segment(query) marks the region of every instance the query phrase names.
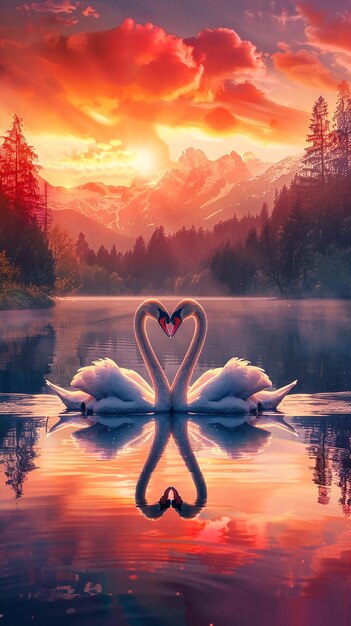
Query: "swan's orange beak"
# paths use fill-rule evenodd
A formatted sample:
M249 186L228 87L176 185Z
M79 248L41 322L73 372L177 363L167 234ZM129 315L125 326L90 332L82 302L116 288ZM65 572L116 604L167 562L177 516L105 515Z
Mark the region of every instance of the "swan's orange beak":
M170 336L173 337L182 323L182 319L179 317L173 317L175 318L171 319L171 322L173 326Z
M161 327L167 336L170 337L172 336L168 328L166 317L161 317L158 321Z

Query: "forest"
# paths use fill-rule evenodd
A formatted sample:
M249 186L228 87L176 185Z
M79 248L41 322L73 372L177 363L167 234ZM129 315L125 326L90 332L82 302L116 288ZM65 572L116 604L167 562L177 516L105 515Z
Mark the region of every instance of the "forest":
M122 252L113 247L109 250L102 245L96 250L92 250L83 231L74 242L68 232L52 224L47 195L39 194L37 156L24 137L22 120L15 115L12 125L5 135L0 150L0 308L15 308L51 305L54 297L75 293L103 295L143 294L154 293L208 295L268 295L284 297L351 297L351 102L349 86L344 81L339 85L336 109L331 120L326 100L321 95L313 106L302 167L289 186L276 191L273 207L263 205L258 215L246 215L239 219L234 215L231 219L217 223L212 230L182 228L168 235L162 225L156 227L148 242L140 235L130 250Z

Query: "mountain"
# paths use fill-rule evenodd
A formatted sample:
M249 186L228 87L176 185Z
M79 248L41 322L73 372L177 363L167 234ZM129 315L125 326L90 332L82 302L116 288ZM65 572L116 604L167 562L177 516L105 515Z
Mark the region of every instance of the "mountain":
M55 215L55 220L63 223L68 230L77 231L79 221L77 214L90 221L85 223L92 237L103 236L103 243L110 237L123 237L119 242L119 250L130 246L130 238L142 233L147 239L157 225L163 224L167 231L171 232L183 226L210 227L220 220L230 217L235 213L240 216L247 212L258 213L264 201L271 205L274 198L275 190L290 182L299 167L300 161L299 157L289 157L273 165L265 164L255 159L251 159L245 164L241 157L235 151L214 161L209 160L203 151L190 148L184 151L175 167L169 170L156 182L134 184L129 187L107 185L97 182L88 183L71 189L49 186L48 193L48 203ZM103 230L98 232L96 221ZM94 245L86 233L90 245ZM257 175L253 176L253 172L261 172Z
M302 157L286 157L286 158L274 164L261 174L247 180L243 180L233 185L226 195L220 198L214 200L207 205L208 210L211 212L207 220L208 227L212 227L216 222L230 218L235 214L240 217L246 213L257 214L261 209L265 201L271 209L273 204L276 190L280 190L284 185L288 186L301 167L302 161Z
M106 227L95 220L71 209L63 209L52 212L53 218L53 225L58 225L62 229L67 230L74 241L76 241L80 232L83 232L90 247L96 251L102 243L108 250L115 244L117 251L125 251L133 247L134 241L132 238Z

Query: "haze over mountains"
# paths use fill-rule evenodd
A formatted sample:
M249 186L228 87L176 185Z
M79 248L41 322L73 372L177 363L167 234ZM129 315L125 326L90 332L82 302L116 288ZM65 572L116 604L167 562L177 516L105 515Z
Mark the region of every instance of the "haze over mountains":
M271 208L276 189L280 189L285 184L289 184L301 165L301 157L288 157L275 164L265 164L255 158L246 162L235 151L211 162L201 150L189 148L181 156L176 167L169 170L156 182L135 183L130 187L106 185L98 182L92 182L70 189L48 185L48 203L53 212L54 220L76 237L80 231L84 231L91 246L96 247L102 243L110 247L114 242L120 250L130 248L133 238L140 234L148 238L156 226L162 224L170 233L184 226L210 228L216 223L236 215L240 217L246 213L257 214L265 200Z

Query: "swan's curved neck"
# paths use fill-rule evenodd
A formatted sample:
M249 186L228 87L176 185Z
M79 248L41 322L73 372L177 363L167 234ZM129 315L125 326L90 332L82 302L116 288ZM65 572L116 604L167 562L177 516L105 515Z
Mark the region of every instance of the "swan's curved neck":
M196 499L194 504L183 503L182 507L183 511L182 517L193 517L198 514L201 509L206 505L207 499L207 488L204 477L199 466L195 455L192 449L189 441L188 428L189 419L182 416L174 415L172 433L177 446L187 468L191 474L196 490Z
M190 345L181 365L178 370L171 388L172 396L172 403L175 408L185 408L187 404L187 395L189 384L199 357L203 348L207 332L207 320L205 312L197 303L194 302L192 316L195 322L195 328L192 340Z
M140 307L135 314L134 323L134 329L136 341L141 354L145 362L149 374L152 381L155 393L155 408L169 408L170 398L170 386L167 378L161 366L151 345L146 329L146 322L149 315L148 311L141 307Z
M140 474L136 485L135 498L136 506L138 506L147 517L160 516L160 509L159 504L155 505L148 505L146 498L146 491L152 475L162 455L170 437L171 429L171 419L170 415L160 417L155 418L155 432L153 441L149 453L148 457Z

